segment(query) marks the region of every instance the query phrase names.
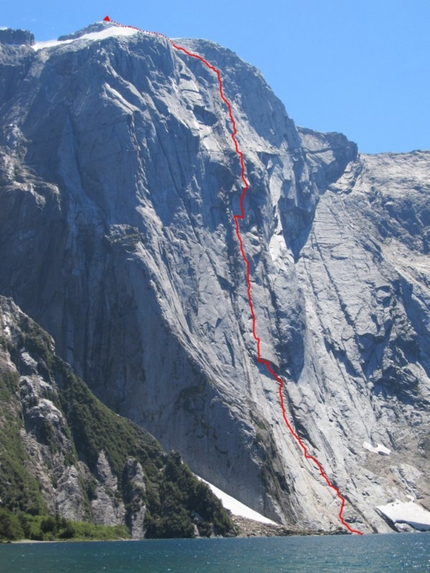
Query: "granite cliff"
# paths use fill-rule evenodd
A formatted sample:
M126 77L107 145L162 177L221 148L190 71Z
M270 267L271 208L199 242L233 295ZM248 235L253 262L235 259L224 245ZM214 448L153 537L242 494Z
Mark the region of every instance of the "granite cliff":
M256 362L243 263L234 231L233 215L239 211L240 166L230 138L231 128L215 75L200 62L176 51L165 37L99 24L49 45L0 44L0 293L9 297L54 337L58 354L69 363L106 405L151 432L167 450L177 449L196 473L273 520L306 528L337 529L338 503L312 464L305 461L282 420L276 384ZM241 231L251 266L252 291L263 355L284 380L284 395L291 423L347 500L344 518L364 531L386 531L388 526L374 508L410 494L429 507L430 295L430 152L365 156L341 134L323 134L296 127L257 69L240 60L234 53L206 40L183 40L176 42L205 57L221 71L226 95L232 104L249 182Z

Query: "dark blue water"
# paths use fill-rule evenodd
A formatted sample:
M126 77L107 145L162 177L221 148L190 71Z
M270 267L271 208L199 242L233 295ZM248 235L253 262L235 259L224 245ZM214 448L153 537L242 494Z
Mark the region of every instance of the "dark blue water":
M305 537L240 539L170 540L128 542L115 542L24 544L0 545L0 573L7 573L173 573L336 573L386 573L423 573L430 572L430 534L394 534L388 535Z

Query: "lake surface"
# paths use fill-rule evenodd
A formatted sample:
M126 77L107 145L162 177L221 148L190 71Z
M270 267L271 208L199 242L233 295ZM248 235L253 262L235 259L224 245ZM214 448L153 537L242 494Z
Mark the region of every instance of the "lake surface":
M0 545L0 573L231 573L235 572L252 573L386 573L430 573L430 533L417 534L395 534L379 535L232 539L161 540L130 542L81 542L34 544L18 544Z

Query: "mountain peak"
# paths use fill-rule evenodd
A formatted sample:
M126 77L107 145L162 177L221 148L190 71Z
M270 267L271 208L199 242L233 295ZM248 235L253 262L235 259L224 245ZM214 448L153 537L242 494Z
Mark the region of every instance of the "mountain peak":
M5 28L0 30L0 44L13 45L34 45L34 35L30 32L25 30Z
M292 441L284 416L348 501L346 519L364 531L386 531L388 526L374 509L410 495L430 501L430 483L421 477L430 474L430 315L428 297L430 278L430 154L362 156L344 136L297 128L259 72L226 49L204 40L175 40L173 45L161 36L141 32L107 22L99 22L61 40L34 45L45 52L35 58L30 49L4 49L0 69L0 292L13 298L54 337L59 353L106 404L151 432L167 450L176 450L199 476L271 520L330 532L339 522L327 484ZM280 409L280 388L262 372L250 326L250 288L262 355L281 379L286 412ZM219 70L226 99L230 102L243 160L242 167L233 146L231 122L214 68ZM245 200L241 200L241 166L250 185ZM381 457L379 444L392 453ZM198 53L208 66L187 52ZM241 248L249 259L244 265Z
M44 48L49 48L66 45L78 40L89 40L93 41L102 40L112 36L130 36L135 34L139 31L135 28L118 26L111 22L101 21L90 25L76 32L66 35L61 36L56 40L37 42L34 45L34 49L37 51Z
M73 33L61 36L58 39L59 42L70 40L74 40L82 37L86 35L103 31L110 28L115 27L115 24L109 21L98 21L83 28Z

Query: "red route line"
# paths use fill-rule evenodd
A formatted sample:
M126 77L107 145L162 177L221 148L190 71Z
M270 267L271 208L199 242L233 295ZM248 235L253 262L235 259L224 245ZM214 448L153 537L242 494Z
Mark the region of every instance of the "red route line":
M360 535L364 535L361 531L353 529L344 519L343 514L345 504L345 500L339 490L330 480L327 476L321 463L313 456L309 454L306 446L291 425L287 417L283 393L284 382L274 371L269 361L265 359L261 358L261 340L257 334L257 322L251 292L251 276L250 263L246 255L241 234L240 233L239 221L245 219L244 200L249 187L249 183L246 178L245 171L244 155L240 149L236 138L237 132L237 125L232 110L231 104L224 94L222 78L219 70L200 55L189 51L183 47L176 44L169 38L163 34L156 32L149 32L133 26L126 26L111 20L107 15L103 20L111 22L115 25L124 28L129 28L162 37L168 40L175 49L184 53L189 56L199 60L216 75L218 80L220 97L227 107L229 116L233 129L231 136L236 151L239 156L241 169L241 177L243 184L243 188L240 197L240 215L234 215L235 228L241 254L246 267L246 273L248 300L250 310L252 318L252 332L257 348L257 359L258 363L263 364L278 384L278 393L284 422L290 432L302 450L305 458L312 461L317 467L322 477L330 488L334 491L341 502L341 505L338 516L342 524L348 531Z

